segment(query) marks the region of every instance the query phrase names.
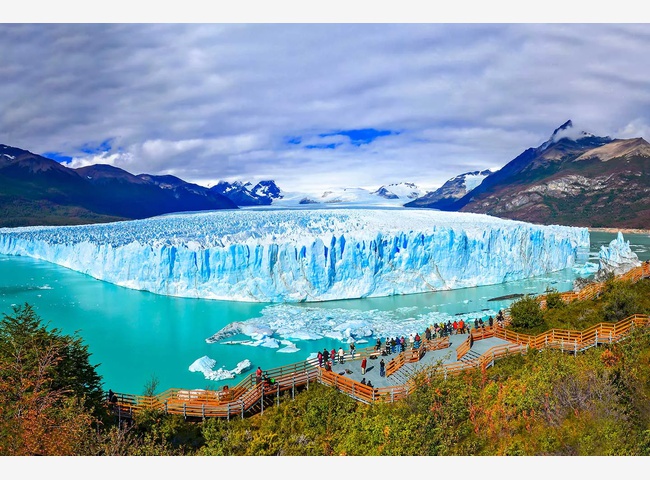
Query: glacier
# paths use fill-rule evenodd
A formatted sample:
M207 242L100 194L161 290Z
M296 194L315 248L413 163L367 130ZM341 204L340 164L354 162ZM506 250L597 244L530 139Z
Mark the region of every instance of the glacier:
M616 239L612 240L608 246L603 245L600 250L598 260L599 260L598 269L595 276L595 281L605 281L610 274L617 275L621 275L632 269L641 265L637 255L631 250L629 240L625 242L622 232L619 231Z
M173 296L249 302L309 302L418 293L500 283L540 275L574 266L579 253L589 251L589 231L585 228L552 225L546 226L476 214L419 209L340 208L329 210L255 209L166 215L142 220L76 226L0 228L0 254L22 255L51 262L120 286Z

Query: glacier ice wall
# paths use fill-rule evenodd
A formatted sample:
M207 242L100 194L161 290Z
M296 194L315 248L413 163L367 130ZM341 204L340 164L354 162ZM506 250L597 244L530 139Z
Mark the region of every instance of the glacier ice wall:
M168 215L144 220L81 226L0 228L0 253L27 256L48 261L121 286L174 296L260 302L284 302L315 301L407 294L499 283L539 275L573 266L578 253L589 248L589 234L586 228L536 225L477 214L415 209L272 210L268 209Z

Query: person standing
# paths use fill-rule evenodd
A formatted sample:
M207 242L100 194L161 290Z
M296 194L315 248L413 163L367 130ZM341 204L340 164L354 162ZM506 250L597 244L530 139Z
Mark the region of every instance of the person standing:
M385 377L385 363L383 359L381 359L380 364L380 372L379 372L381 377Z
M334 348L332 348L330 354L330 359L333 366L336 362L336 352Z
M344 362L344 351L342 347L340 347L338 353L338 362L341 364L345 363Z
M354 342L352 342L349 347L350 349L351 357L352 361L354 359L355 349L356 348Z
M256 371L256 384L260 384L262 380L262 372L263 374L261 367L258 366L257 370Z
M322 369L323 363L323 356L322 352L319 351L317 355L318 363L320 368L321 367Z
M329 353L325 347L322 354L323 356L323 360L326 365L329 360Z
M361 364L362 375L365 375L366 371L367 361L366 357L363 357Z

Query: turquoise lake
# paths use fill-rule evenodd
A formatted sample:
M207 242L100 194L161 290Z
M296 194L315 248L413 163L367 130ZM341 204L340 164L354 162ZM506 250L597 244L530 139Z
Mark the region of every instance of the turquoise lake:
M234 369L239 361L249 359L253 370L259 365L266 369L304 360L311 354L324 348L347 348L341 341L332 339L294 341L298 351L291 353L281 353L276 349L238 344L206 343L206 339L229 323L257 319L289 322L303 314L328 322L342 322L349 318L360 319L378 327L389 325L407 335L415 329L421 331L432 322L454 318L485 317L509 305L513 300L488 301L493 298L511 294L540 294L550 287L563 291L570 290L574 279L579 276L572 268L536 278L496 285L422 294L314 303L278 305L178 298L163 296L116 286L53 264L24 257L0 256L0 314L10 313L13 305L29 303L49 326L61 329L65 334L78 334L91 351L91 362L97 365L105 388L124 393L141 394L147 382L154 378L158 380L158 393L170 388L197 388L214 389L238 383L243 377L220 381L207 380L200 372L191 372L188 368L194 361L204 356L216 360L215 368ZM650 259L650 235L626 234L625 238L641 261ZM595 263L599 247L616 238L614 233L591 232L591 261ZM366 346L358 341L358 347Z

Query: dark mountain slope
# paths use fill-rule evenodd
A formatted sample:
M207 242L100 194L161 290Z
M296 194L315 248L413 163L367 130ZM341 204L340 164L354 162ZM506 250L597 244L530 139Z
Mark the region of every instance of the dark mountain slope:
M517 179L500 185L464 206L461 211L492 214L496 216L547 224L552 223L593 227L650 228L650 145L644 141L638 149L629 150L622 156L609 158L604 162L590 150L578 158L554 165L527 170L519 174ZM613 151L621 148L620 143L629 141L621 140L609 145Z
M209 193L208 189L183 182L174 188L164 188L152 180L138 177L118 168L107 165L96 165L75 169L68 168L55 161L18 148L0 145L0 226L43 225L57 225L91 223L141 218L172 212L237 208L234 203L222 196Z
M446 204L415 202L406 205L467 212L484 213L500 217L546 224L560 224L595 227L650 228L650 175L650 145L643 138L625 139L616 139L595 136L586 132L574 133L570 120L554 131L549 140L536 148L529 148L496 172L485 178L481 184L461 198Z
M458 201L469 193L473 188L468 185L468 181L474 177L485 180L489 175L494 174L489 170L468 172L452 178L444 183L441 187L432 192L429 192L404 206L413 207L423 206L442 210L447 210L453 207Z

